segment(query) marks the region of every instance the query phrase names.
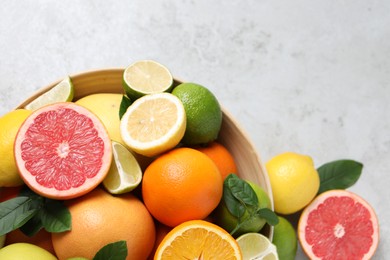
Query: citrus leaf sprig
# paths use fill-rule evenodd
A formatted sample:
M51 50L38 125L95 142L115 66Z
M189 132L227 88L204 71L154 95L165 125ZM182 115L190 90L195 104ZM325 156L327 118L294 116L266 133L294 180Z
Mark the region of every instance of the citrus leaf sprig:
M319 194L329 190L338 189L346 189L350 187L356 183L360 177L363 168L363 164L359 162L352 160L346 159L328 162L324 164L317 169L320 179L320 185L318 193Z
M0 236L19 228L24 233L28 236L32 236L38 232L42 228L49 232L63 232L71 229L71 216L69 211L62 201L45 198L35 193L26 187L20 192L19 196L0 203Z
M278 224L278 218L276 214L271 210L267 208L260 208L256 193L253 189L245 180L241 179L235 174L230 174L225 178L223 186L223 199L226 206L229 212L238 219L237 226L229 233L233 236L241 226L257 217L264 218L268 224L273 226ZM248 213L244 219L244 217L246 210Z

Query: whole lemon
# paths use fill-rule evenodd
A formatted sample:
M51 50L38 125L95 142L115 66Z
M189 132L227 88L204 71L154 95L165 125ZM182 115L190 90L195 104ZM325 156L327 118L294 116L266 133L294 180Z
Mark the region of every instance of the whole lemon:
M57 260L57 258L53 255L44 249L35 245L27 243L14 243L0 249L0 259L5 260L13 260L17 259L30 260L34 260L38 259L43 260Z
M10 112L6 114L0 118L0 156L1 160L0 167L0 187L14 187L23 184L23 182L20 176L17 168L15 163L14 152L14 141L18 131L20 127L25 120L31 113L31 111L23 109L18 109Z
M120 124L119 111L122 98L123 94L113 93L98 93L89 95L77 100L76 103L88 109L94 113L102 122L106 128L108 132L111 139L120 143L125 144L122 139L120 132Z
M320 181L318 173L314 166L313 159L309 156L291 152L285 152L274 157L266 163L266 168L268 172L273 194L275 212L282 214L291 214L296 212L308 205L318 192Z

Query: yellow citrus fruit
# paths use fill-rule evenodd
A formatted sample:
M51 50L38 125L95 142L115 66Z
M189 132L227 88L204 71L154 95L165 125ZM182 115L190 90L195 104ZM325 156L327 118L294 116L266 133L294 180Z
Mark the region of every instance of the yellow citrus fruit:
M143 96L130 105L121 120L120 126L121 136L128 147L137 153L145 156L152 157L160 154L175 147L180 141L184 134L186 126L186 120L185 111L183 105L177 97L169 93L158 93Z
M112 195L102 189L98 188L83 196L73 200L67 201L66 204L72 216L72 227L71 231L59 233L52 233L52 240L54 249L59 259L66 259L72 257L85 257L91 260L100 249L110 243L125 240L129 253L127 259L147 259L153 248L155 239L155 227L153 219L144 205L140 200L130 193L117 196Z
M211 91L205 87L194 83L182 83L173 89L172 94L178 97L184 105L187 121L186 131L184 136L182 142L188 145L205 144L215 140L218 136L222 122L222 113L221 108L217 99Z
M269 177L272 189L274 202L274 207L276 212L282 214L292 214L302 209L312 201L319 189L320 181L318 173L314 166L313 159L309 156L291 152L285 152L274 157L266 163L266 167Z
M203 220L190 220L192 221L187 221L177 226L168 233L164 238L157 249L154 258L156 260L181 259L225 259L227 260L242 259L241 252L237 242L227 231L216 225Z
M32 244L26 243L16 243L6 246L1 249L0 250L0 259L5 260L14 260L18 259L29 260L34 260L38 259L43 260L58 260L55 256L44 249L38 246Z
M172 227L189 220L198 219L202 219L208 216L217 206L222 197L223 187L223 181L218 169L211 159L203 153L191 148L182 147L174 149L160 156L151 163L145 171L142 182L142 194L144 202L149 211L157 220L166 225Z
M1 160L0 167L0 187L14 187L23 184L23 182L18 172L17 167L15 163L14 150L14 141L18 131L20 127L25 120L31 113L31 111L23 109L17 109L6 114L0 118L0 156Z
M106 128L111 139L117 142L124 144L120 132L120 124L119 111L122 98L123 94L111 93L100 93L89 95L77 100L76 103L88 109L96 115L102 122Z

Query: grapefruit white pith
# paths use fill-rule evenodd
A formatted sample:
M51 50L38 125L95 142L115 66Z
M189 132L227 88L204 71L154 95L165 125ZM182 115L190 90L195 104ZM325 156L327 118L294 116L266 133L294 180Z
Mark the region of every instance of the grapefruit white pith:
M56 199L68 199L80 196L90 191L100 184L108 172L112 158L111 141L103 124L93 113L79 105L69 102L63 102L43 107L33 112L25 121L20 128L14 143L15 160L21 176L25 183L35 192L46 197Z
M357 195L351 192L344 190L330 190L319 195L303 212L300 218L298 226L298 234L299 240L303 249L310 259L371 259L375 252L379 241L379 230L378 221L375 212L367 202Z

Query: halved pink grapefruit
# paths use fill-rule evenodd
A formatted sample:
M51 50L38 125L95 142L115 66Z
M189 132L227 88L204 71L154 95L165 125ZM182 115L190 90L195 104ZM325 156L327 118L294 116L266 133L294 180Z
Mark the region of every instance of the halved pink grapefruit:
M303 211L298 224L298 235L301 246L304 251L310 259L371 259L375 252L379 241L379 230L377 217L371 206L359 196L349 191L343 190L331 190L321 194L312 201Z
M93 113L81 106L70 102L62 102L43 107L33 112L25 121L20 128L14 143L15 160L21 176L25 183L35 192L46 197L56 199L69 199L78 197L90 191L99 185L105 177L110 167L112 156L111 140L103 124Z

